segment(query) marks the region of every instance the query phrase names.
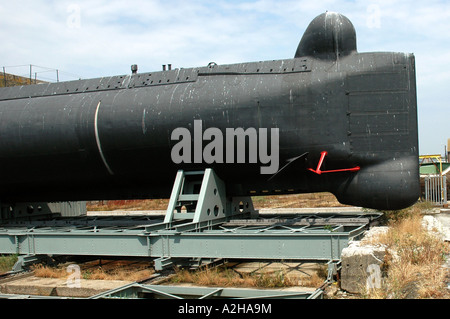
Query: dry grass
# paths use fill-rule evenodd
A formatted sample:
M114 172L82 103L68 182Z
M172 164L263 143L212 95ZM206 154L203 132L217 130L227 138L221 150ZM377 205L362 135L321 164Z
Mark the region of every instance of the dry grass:
M96 264L85 264L81 265L81 278L91 280L112 280L135 281L139 281L150 277L155 271L146 264L133 265L125 261L126 262L112 262L104 265ZM57 278L66 279L74 272L67 272L67 265L52 267L40 264L33 266L34 275L38 277L49 278Z
M258 196L252 197L255 209L270 208L291 208L314 207L345 207L345 205L340 204L335 197L335 196L330 193L314 193L312 194L277 195L263 196ZM87 207L88 211L101 211L124 210L166 210L168 205L169 199L151 199L147 200L122 200L100 201L92 201L87 203Z
M254 203L255 209L268 208L301 208L308 207L306 208L323 207L345 207L345 205L339 203L333 194L329 193L310 193L306 194L282 195L260 196L252 197Z
M243 274L237 272L229 268L223 267L207 268L197 271L192 271L185 269L177 269L174 276L170 278L169 283L173 284L190 283L202 286L227 287L263 288L280 288L296 286L299 283L294 278L286 275L283 271L254 273L248 274L247 273Z
M12 270L12 268L17 261L18 259L17 255L7 255L3 256L4 255L0 256L0 274L3 273L7 272Z
M300 282L300 286L306 287L317 288L321 286L325 281L327 276L326 275L324 276L318 273L314 273L312 276L308 277L302 278Z
M168 199L153 199L151 200L121 200L99 201L93 201L87 202L87 211L102 211L125 210L166 210L168 205L169 201Z
M420 205L408 210L403 219L391 220L388 231L372 241L387 246L387 252L384 267L386 271L383 280L381 289L372 289L368 292L364 290L363 295L369 298L410 299L423 298L450 298L450 294L447 288L446 280L449 272L442 266L445 261L445 257L450 251L448 243L445 243L441 238L430 233L422 226L422 217Z
M424 202L419 202L412 206L408 208L400 210L387 211L383 211L386 224L387 223L394 223L409 218L420 215L421 216L428 211L429 211L436 207L431 203L426 201L422 201Z
M55 268L47 266L40 264L38 264L31 267L36 277L47 278L66 278L71 274L65 270L67 269L65 268Z

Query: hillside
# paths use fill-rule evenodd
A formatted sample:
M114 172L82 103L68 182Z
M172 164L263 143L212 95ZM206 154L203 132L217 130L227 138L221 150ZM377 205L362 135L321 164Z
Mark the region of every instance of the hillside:
M0 73L0 87L8 87L25 85L36 84L46 83L46 82L39 80L33 80L35 79L30 80L30 78L20 76L6 73Z

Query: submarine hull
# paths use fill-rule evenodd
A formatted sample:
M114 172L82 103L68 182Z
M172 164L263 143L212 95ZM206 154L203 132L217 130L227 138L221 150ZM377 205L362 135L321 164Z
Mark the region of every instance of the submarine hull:
M377 209L398 209L412 205L419 197L419 182L415 62L413 54L385 52L359 53L352 49L326 54L322 52L298 50L295 58L290 59L201 67L0 89L0 201L9 202L169 198L177 170L201 170L211 167L227 185L227 195L236 196L331 192L343 203Z

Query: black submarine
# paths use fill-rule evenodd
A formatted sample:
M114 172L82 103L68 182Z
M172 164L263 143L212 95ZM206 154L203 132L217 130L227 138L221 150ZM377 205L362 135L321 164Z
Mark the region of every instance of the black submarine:
M212 170L226 183L227 196L245 196L323 192L332 192L341 203L377 209L390 210L408 207L416 202L419 196L418 136L415 61L414 54L387 52L358 53L354 25L340 13L327 12L315 18L307 28L292 59L221 65L213 63L203 67L167 69L162 71L66 82L5 88L0 89L0 202L7 203L124 199L169 198L177 171Z

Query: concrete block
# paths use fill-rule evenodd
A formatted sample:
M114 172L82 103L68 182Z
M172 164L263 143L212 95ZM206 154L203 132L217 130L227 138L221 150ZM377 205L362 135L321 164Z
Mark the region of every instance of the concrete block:
M369 288L377 288L381 287L381 269L386 253L386 247L379 245L373 245L358 241L355 241L350 243L348 247L343 249L341 256L341 289L351 293L360 293ZM370 237L376 232L376 233L380 232L380 228L374 227L371 234L367 235Z
M66 279L52 278L42 278L31 276L0 284L0 292L4 294L23 295L54 296L76 298L86 298L103 292L109 290L117 288L131 283L130 281L108 280L89 280L81 279L78 287L72 287L68 285Z
M441 210L440 214L428 215L424 216L422 221L422 225L426 228L428 232L435 235L439 237L445 241L450 241L450 213L446 213L445 211Z

